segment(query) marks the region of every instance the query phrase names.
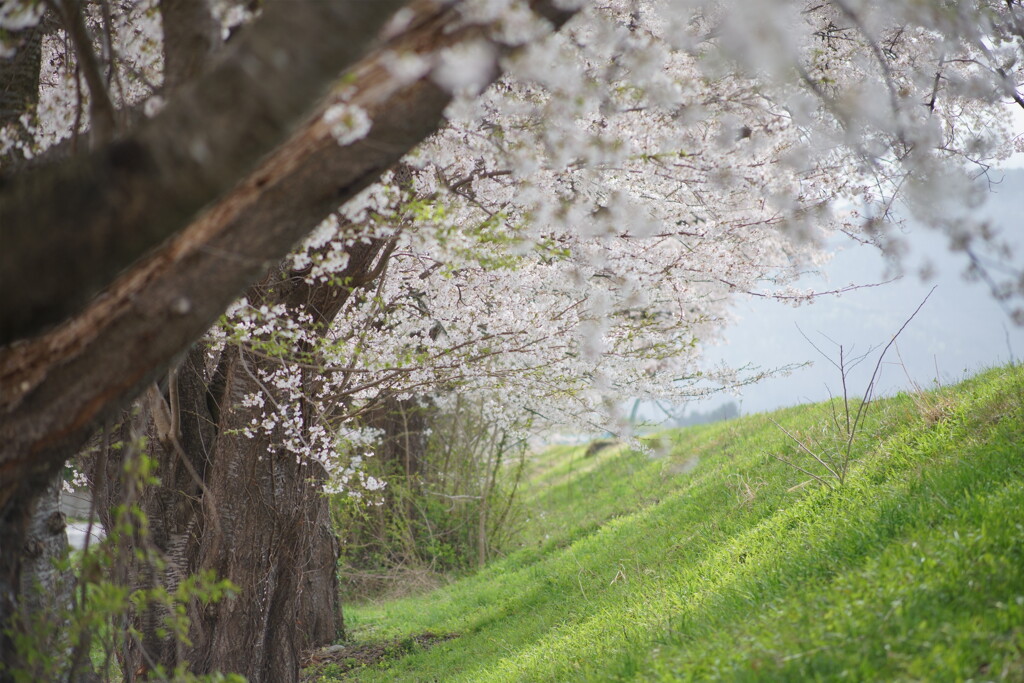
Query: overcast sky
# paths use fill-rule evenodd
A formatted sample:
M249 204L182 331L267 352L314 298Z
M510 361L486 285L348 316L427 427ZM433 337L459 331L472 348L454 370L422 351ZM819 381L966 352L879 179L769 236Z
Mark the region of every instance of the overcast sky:
M709 361L724 361L734 366L752 363L766 369L812 360L813 365L745 389L739 397L723 397L690 406L704 412L732 399L739 403L743 413L753 413L804 402L828 399L828 386L836 393L840 383L838 371L803 339L797 326L824 351L837 356L838 348L827 338L843 344L847 352L863 352L876 345L884 346L935 285L935 292L897 342L908 372L904 372L894 351L887 355L880 387L888 395L915 382L924 388L937 382L950 383L990 366L1024 359L1024 329L1015 326L982 284L966 282L960 275L966 264L963 257L947 251L943 235L911 224L908 235L912 250L911 265L929 256L937 268L936 278L924 283L914 274L880 287L862 289L797 308L759 299L741 302L735 309L741 320L726 331L726 343L708 350ZM800 286L834 288L848 284L884 281L885 261L872 249L852 248L840 252L825 269L825 278L808 278ZM1024 170L1011 170L996 189L986 210L1016 243L1024 246ZM874 366L874 356L853 374L851 386L861 394Z

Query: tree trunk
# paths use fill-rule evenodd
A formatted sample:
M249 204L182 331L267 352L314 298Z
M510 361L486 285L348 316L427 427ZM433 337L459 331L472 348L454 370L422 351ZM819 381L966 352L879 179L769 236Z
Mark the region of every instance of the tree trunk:
M382 492L382 503L369 512L376 520L379 548L397 565L415 565L421 560L418 515L414 500L421 490L421 474L426 455L428 437L426 432L431 409L420 405L417 399L402 399L388 397L382 400L361 418L368 427L381 431L374 457L385 481L390 481L391 485ZM393 539L388 537L395 519L402 520L402 549L398 553L393 545Z
M18 619L22 621L21 627L37 636L31 647L43 655L42 659L30 658L12 662L13 666L29 679L44 680L54 673L45 668L46 656L64 645L60 638L70 606L73 578L70 572L61 570L54 562L67 556L68 548L65 517L60 508L61 478L57 477L35 502L30 511L25 543L22 549L22 561L18 602Z
M380 430L382 434L377 452L378 459L387 464L387 469L410 480L414 479L421 471L427 444L427 428L431 408L419 405L418 399L401 399L388 397L367 413L364 419L367 426Z
M339 550L321 484L326 474L320 464L301 460L279 445L285 438L279 433L246 436L242 431L261 418L261 408L242 405L247 394L274 392L257 380L261 370L272 371L278 362L233 345L226 347L211 370L203 344L195 345L163 389L151 389L145 400L150 409L141 412L160 483L144 491L138 502L150 521L149 544L166 559L166 569L156 572L144 562L134 561L124 580L136 588L162 585L172 592L184 577L209 569L239 587L240 594L212 605L191 604L188 612L191 622L188 647L157 631L166 613L155 607L136 618L141 640L131 643L123 665L125 671L146 672L154 662L170 670L181 663L197 674L217 671L241 673L251 681L285 682L297 680L301 652L333 641L343 635L336 572ZM320 321L330 322L347 299L351 290L329 285L309 286L296 276L282 281L273 277L248 292L254 304L300 303ZM340 279L368 284L376 261L391 253L383 240L355 246ZM114 475L119 463L91 475L93 483L112 482L95 495L104 502L104 523L111 524L109 508L126 497ZM162 437L156 414L164 403L180 416L176 440Z
M254 170L263 156L283 143L340 72L364 56L375 42L381 26L402 4L401 0L376 0L372 3L295 0L284 5L270 2L261 18L199 79L176 91L165 109L116 142L80 157L20 174L6 187L0 187L0 224L4 224L5 251L0 257L0 288L11 292L33 272L51 273L30 288L20 287L19 296L0 300L0 344L29 336L81 312L89 300L126 268L187 224L204 206L231 190L238 180Z
M152 606L135 618L141 639L130 641L122 662L123 671L142 676L156 663L170 670L182 663L197 674L219 671L240 673L252 681L296 681L300 653L305 649L335 640L339 629L335 570L338 554L326 500L319 491L323 473L319 465L297 462L294 456L278 448L271 437L246 438L241 431L259 410L242 406L241 397L260 389L253 377L264 360L230 346L217 368L223 375L223 392L216 400L221 409L210 401L219 381L208 374L201 345L195 346L178 369L177 391L181 418L179 443L191 466L186 466L176 446L159 441L159 429L148 410L141 413L148 436L148 455L156 460L160 484L146 488L136 501L150 522L147 544L164 558L167 568L157 571L145 560L133 559L120 579L135 589L159 586L173 592L184 578L207 568L239 587L240 594L206 607L194 601L189 608L191 646L159 631L167 610ZM111 507L129 497L117 475L124 463L117 461L90 473L104 524L112 525Z
M334 138L320 108L296 131L295 124L331 80L365 53L396 1L337 3L295 2L272 6L201 79L180 89L161 113L118 141L64 163L43 165L0 182L0 225L4 226L4 248L0 250L0 291L19 292L2 300L0 323L0 631L5 633L15 609L30 508L63 466L98 426L115 417L201 335L239 292L256 280L303 235L331 211L364 188L437 127L450 96L425 76L413 82L399 81L388 66L392 52L430 53L467 40L486 39L491 27L468 24L453 5L413 4L408 26L394 26L386 46L366 56L349 74L350 105L363 107L374 123L367 137L342 148ZM545 0L529 3L558 26L573 14ZM12 652L8 637L0 635L0 658ZM330 106L343 96L337 92L322 105Z
M41 612L45 605L66 607L69 596L69 577L54 566L54 560L65 556L68 549L65 517L60 508L60 499L62 479L57 477L32 507L25 546L21 580L22 609L29 614Z
M208 608L195 623L196 650L192 664L197 673L218 669L246 674L250 681L291 681L297 678L299 656L304 649L333 641L338 633L335 621L337 594L335 576L338 546L331 527L327 502L321 492L322 469L316 464L301 462L265 437L248 438L240 432L260 410L241 406L242 396L261 390L254 377L262 362L241 350L229 349L223 409L212 470L207 475L207 496L213 496L221 530L205 534L197 550L199 559L243 589L238 597Z

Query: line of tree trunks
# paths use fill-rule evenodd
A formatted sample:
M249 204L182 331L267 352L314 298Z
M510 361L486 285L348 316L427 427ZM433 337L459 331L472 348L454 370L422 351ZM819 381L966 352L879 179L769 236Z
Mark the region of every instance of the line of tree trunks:
M380 27L401 1L323 3L307 0L273 5L204 73L175 91L163 112L113 142L69 159L53 159L0 180L0 225L4 225L4 249L0 250L0 290L18 295L1 298L0 322L0 633L12 625L33 506L95 429L112 420L177 361L235 297L260 278L315 224L370 184L438 126L450 96L427 77L399 83L387 66L390 51L433 52L466 40L486 38L488 27L467 24L452 4L413 3L408 24L380 42ZM213 418L216 443L188 456L207 492L217 498L219 473L249 467L251 503L273 507L277 490L306 492L285 479L317 474L268 465L257 473L261 452L251 444L233 444L218 401L207 402L206 416L195 395L178 403L192 407L194 421ZM374 124L365 139L339 147L321 115L340 95L315 102L346 68L353 102L367 112ZM190 530L179 520L160 521L165 535L200 543L199 565L218 569L215 557L235 558L241 541L212 545L226 526L249 520L241 506L218 516L221 532L206 540L212 519L201 518ZM191 378L225 400L245 390L251 360L241 354ZM291 603L270 601L269 595L253 609L256 621L280 623ZM573 14L545 0L530 3L558 27ZM305 527L295 520L319 520L305 512L282 513L278 531ZM262 637L271 649L283 638L298 647L299 636L269 634ZM232 667L212 645L205 649L216 668ZM0 656L5 662L13 651L11 638L0 635ZM295 583L296 577L270 576L267 569L262 579ZM270 557L281 549L271 544L260 556ZM185 505L173 496L156 505ZM274 679L264 668L254 678Z

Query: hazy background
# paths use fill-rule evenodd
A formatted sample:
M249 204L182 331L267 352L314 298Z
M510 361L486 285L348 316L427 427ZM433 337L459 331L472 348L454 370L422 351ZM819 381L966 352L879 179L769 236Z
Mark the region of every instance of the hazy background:
M862 353L875 346L883 347L934 286L936 291L897 341L906 372L894 351L887 354L879 390L883 396L916 383L923 387L954 382L989 366L1024 360L1024 328L1015 326L982 282L966 282L961 275L967 264L963 255L949 252L943 234L910 223L906 235L911 247L908 274L894 283L821 298L799 308L755 298L739 303L735 310L740 320L725 331L726 342L706 351L710 363L723 362L735 367L751 363L765 369L812 360L812 365L743 389L738 396L725 395L689 405L682 413L708 412L734 400L745 414L828 398L828 387L838 393L841 381L837 370L811 347L796 326L823 351L837 358L839 349L827 338L843 344L847 353ZM849 248L839 252L824 269L823 277L806 277L798 285L830 290L854 283L882 282L885 278L886 262L873 248ZM982 211L1016 244L1024 249L1024 170L993 171L993 177L1004 176ZM877 353L854 372L849 383L855 394L862 393L873 369ZM935 267L935 277L923 283L914 268L928 257ZM666 415L654 406L646 405L641 412L646 418L660 422Z

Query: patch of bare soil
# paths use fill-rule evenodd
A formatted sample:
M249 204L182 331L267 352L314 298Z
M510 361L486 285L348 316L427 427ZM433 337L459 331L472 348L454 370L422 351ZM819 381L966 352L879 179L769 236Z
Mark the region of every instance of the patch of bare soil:
M345 674L355 669L374 665L385 660L398 659L412 653L428 649L439 643L457 638L458 634L437 634L427 632L413 636L383 641L363 643L350 643L327 646L308 654L303 664L303 673L300 680L305 683L315 681L328 672L333 677Z

